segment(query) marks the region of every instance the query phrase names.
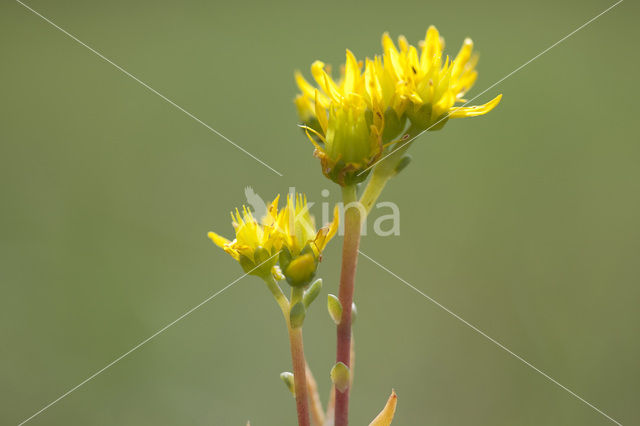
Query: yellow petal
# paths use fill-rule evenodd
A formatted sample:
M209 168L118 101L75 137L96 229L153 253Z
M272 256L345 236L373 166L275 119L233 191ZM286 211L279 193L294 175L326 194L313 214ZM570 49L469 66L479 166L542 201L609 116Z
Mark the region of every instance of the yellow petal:
M315 115L313 106L308 97L304 96L305 95L298 94L295 98L294 102L296 106L299 118L304 122L311 120Z
M393 41L389 35L388 32L385 32L382 37L382 41L383 53L385 53L389 50L393 50L397 55L398 52Z
M387 426L391 425L395 412L397 403L397 397L396 393L392 389L392 393L387 402L384 408L378 415L368 426Z
M454 78L458 77L471 57L473 48L473 41L469 38L464 39L463 46L462 46L454 61L452 74Z
M309 97L313 97L314 91L315 90L313 86L307 81L299 71L295 71L294 75L296 83L303 94Z
M316 235L314 242L315 247L318 255L322 252L328 243L335 235L338 229L339 225L339 210L337 204L334 208L334 217L333 222L328 225L320 229Z
M274 227L277 220L278 214L278 207L279 195L277 195L275 199L267 206L267 210L265 216L261 219L262 225L267 226Z
M423 46L423 48L420 60L421 67L424 71L435 58L438 62L442 54L442 44L440 38L439 32L434 26L430 26L426 34Z
M365 87L373 105L379 104L382 98L382 90L380 82L375 72L375 63L367 58L365 68Z
M323 107L319 101L319 94L317 90L315 92L315 115L321 127L322 131L326 134L328 125L328 120L326 111Z
M401 52L406 53L408 50L410 45L408 41L404 35L400 35L398 38L398 43Z
M235 260L239 260L239 255L237 251L230 246L232 242L229 240L213 232L209 232L207 235L216 245L232 256Z
M355 92L356 85L358 80L360 76L360 71L357 60L351 51L347 49L346 52L346 58L344 82L344 93L347 94Z
M385 67L390 67L390 69L397 80L404 81L404 70L400 58L399 54L395 48L389 49L385 51L385 57L384 55L385 63Z
M231 242L227 239L213 232L209 232L207 235L215 244L221 248L225 248L223 247Z
M337 85L325 70L325 64L320 61L316 61L312 64L311 71L313 76L317 83L324 91L328 96L334 100L339 100L341 96Z
M474 106L470 107L452 107L450 114L450 118L455 118L472 117L486 114L498 105L503 95L499 95L489 102L483 105Z

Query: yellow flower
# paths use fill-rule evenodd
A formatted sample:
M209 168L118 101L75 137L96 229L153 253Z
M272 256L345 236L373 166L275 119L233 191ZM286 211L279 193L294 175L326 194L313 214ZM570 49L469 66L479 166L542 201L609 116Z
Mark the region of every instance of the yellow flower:
M338 230L338 212L337 205L334 211L334 221L316 232L315 222L309 211L306 196L298 193L295 197L288 196L286 206L277 214L276 227L282 238L282 252L280 256L280 266L285 277L292 286L306 286L314 276L323 251L326 246ZM271 211L271 218L275 217Z
M305 80L301 73L296 73L296 80L302 92L295 100L299 115L310 139L316 148L315 155L320 159L323 172L327 177L341 185L353 184L365 180L366 174L359 173L379 158L383 150L382 138L383 114L379 98L369 96L365 88L367 79L366 74L361 71L362 66L351 52L347 49L345 70L342 77L338 82L334 81L327 71L325 64L319 61L314 62L311 68L312 73L320 89L315 88Z
M501 94L484 105L469 107L455 107L456 102L465 102L464 95L475 83L477 76L476 66L479 55L473 53L473 41L467 37L455 59L450 60L448 56L443 60L442 54L445 43L435 27L431 26L427 31L425 39L420 45L420 52L401 35L398 40L399 50L386 32L383 36L382 43L384 52L382 64L377 67L381 87L389 88L395 83L395 89L392 95L386 94L388 104L399 114L406 113L413 125L425 129L431 126L443 125L447 118L456 118L482 115L492 110L500 101ZM385 96L385 90L380 91Z
M265 224L261 225L253 216L246 206L242 206L242 215L237 209L231 213L232 223L236 234L235 239L231 241L213 232L208 232L208 237L217 245L239 262L245 272L255 275L262 276L271 273L278 275L274 268L278 260L278 254L282 245L282 235L277 229L273 220L268 220L273 210L273 205L277 206L278 196L269 207L268 213L264 220Z
M483 106L455 106L465 101L464 95L473 85L477 77L476 64L479 57L472 52L474 43L467 37L455 59L443 58L444 41L434 26L428 29L425 39L419 45L419 49L409 44L405 37L399 37L397 47L386 32L382 38L383 54L360 63L348 49L345 64L341 69L340 78L336 81L330 76L330 68L320 61L315 61L310 68L316 85L312 85L298 71L294 75L300 91L295 100L299 116L309 137L315 145L315 155L320 158L324 175L342 185L357 183L365 179L367 174L361 172L378 160L386 147L402 139L407 132L415 135L424 130L436 130L442 127L448 119L482 115L493 109L500 101L501 94Z

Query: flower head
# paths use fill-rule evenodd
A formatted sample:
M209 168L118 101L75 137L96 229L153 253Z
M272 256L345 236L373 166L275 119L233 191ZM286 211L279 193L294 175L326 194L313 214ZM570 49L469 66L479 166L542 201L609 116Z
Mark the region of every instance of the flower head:
M417 48L409 44L405 37L399 37L397 47L386 32L382 38L383 54L360 63L348 49L345 64L341 69L340 78L336 81L330 76L330 68L318 60L311 65L311 73L317 85L312 85L298 72L294 75L300 91L295 100L299 116L316 149L314 154L320 158L324 175L342 185L357 183L366 178L365 170L380 158L386 148L405 137L408 131L415 135L423 130L438 130L451 118L469 117L482 115L493 109L500 102L501 94L484 105L467 107L455 105L465 102L464 95L473 85L477 77L476 65L478 57L473 51L473 42L467 38L454 60L443 57L444 41L432 25Z
M253 216L250 210L243 206L241 214L237 209L231 213L232 223L235 230L235 239L231 241L213 232L208 232L208 237L217 245L239 262L245 271L253 275L264 276L270 273L277 273L274 268L278 261L278 254L282 245L282 235L276 228L275 223L265 220L265 224L260 224ZM269 211L273 211L273 206L278 204L278 196L269 207Z
M345 70L341 79L337 82L332 79L324 63L317 61L311 67L312 73L320 89L315 88L308 83L300 73L296 73L296 79L302 92L296 99L299 114L304 123L309 137L316 148L315 155L320 159L323 172L326 176L341 185L353 184L366 179L366 174L359 173L379 158L383 150L382 138L383 114L379 98L367 96L365 75L361 71L362 63L347 49Z
M494 108L500 102L501 94L484 105L469 107L455 107L456 102L465 102L464 96L477 80L476 64L479 56L473 53L473 41L467 37L456 57L452 61L448 56L443 59L444 40L440 36L436 28L432 25L427 31L425 38L420 44L420 52L401 35L398 39L398 48L387 33L383 34L382 43L384 53L382 61L378 60L377 73L381 84L383 95L398 115L406 114L414 126L425 129L431 126L442 127L448 118L470 117L485 114ZM392 94L389 88L394 85Z
M337 232L338 224L338 214L337 205L334 211L334 221L316 232L315 222L309 211L306 196L302 194L296 194L296 197L288 196L286 205L276 216L276 226L282 237L282 251L280 255L280 266L283 273L289 283L294 286L306 286L314 276L324 248ZM275 217L271 212L271 218Z

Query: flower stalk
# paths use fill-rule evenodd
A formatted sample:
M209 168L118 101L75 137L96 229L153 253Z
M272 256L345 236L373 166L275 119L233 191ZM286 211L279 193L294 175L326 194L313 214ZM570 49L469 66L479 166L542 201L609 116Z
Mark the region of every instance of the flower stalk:
M296 404L296 408L299 426L310 426L310 420L306 372L307 366L304 354L302 331L302 327L292 327L290 319L291 309L296 303L301 302L304 292L302 288L292 288L290 302L286 297L275 279L271 274L264 278L268 288L271 292L280 307L286 322L289 336L291 356L292 358L293 374Z
M310 426L309 406L307 390L306 367L306 363L304 355L302 332L302 327L292 328L289 325L289 336L294 376L295 391L296 407L299 426Z
M337 344L336 363L341 362L350 368L351 363L350 355L351 347L351 318L359 244L362 218L357 199L356 186L350 185L342 188L342 196L345 209L344 215L345 221L345 231L343 245L342 265L338 299L343 307L341 320L337 327ZM349 390L348 386L344 391L336 390L334 426L348 426Z

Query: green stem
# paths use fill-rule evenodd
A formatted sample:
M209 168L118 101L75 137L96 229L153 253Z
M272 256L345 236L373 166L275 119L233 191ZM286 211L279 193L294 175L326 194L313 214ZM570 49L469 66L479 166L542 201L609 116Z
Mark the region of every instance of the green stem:
M355 283L355 278L361 227L361 210L357 202L356 186L344 186L342 192L345 209L345 231L343 245L342 266L339 293L339 299L343 308L341 320L337 327L337 344L336 363L341 362L348 366L351 365L350 355L351 345L351 315ZM348 426L349 387L343 392L336 390L334 426Z
M304 289L302 288L296 287L292 287L291 292L291 301L290 303L293 307L296 303L301 302L304 294Z
M282 311L288 330L293 369L297 416L298 416L298 426L310 426L310 422L306 375L306 363L304 353L302 334L302 327L292 328L290 322L290 308L302 299L304 289L292 288L291 297L291 303L286 297L273 276L270 275L264 278L268 287Z
M400 142L400 148L396 148L388 155L380 160L372 172L371 177L366 187L360 201L368 215L387 183L396 173L396 169L406 152L413 143L413 138L421 132L418 128L410 127L406 133L406 137L409 142Z
M274 297L280 308L286 320L288 326L289 316L289 302L278 284L273 276L270 275L264 279L266 283L268 288Z
M292 328L288 317L287 324L288 328L293 368L296 404L299 426L310 426L309 401L306 374L306 362L304 354L302 331L302 327ZM302 301L303 289L292 287L290 307L292 307L297 303Z
M385 186L388 181L392 176L392 174L384 173L377 173L377 168L373 173L364 191L360 201L364 208L367 214L370 212Z

